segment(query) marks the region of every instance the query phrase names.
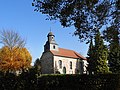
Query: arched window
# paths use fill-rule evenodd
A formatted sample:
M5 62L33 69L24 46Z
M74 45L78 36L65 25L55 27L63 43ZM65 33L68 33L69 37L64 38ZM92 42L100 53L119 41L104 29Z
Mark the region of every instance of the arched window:
M59 68L62 68L62 62L63 61L59 60Z
M72 62L70 60L70 69L72 69Z

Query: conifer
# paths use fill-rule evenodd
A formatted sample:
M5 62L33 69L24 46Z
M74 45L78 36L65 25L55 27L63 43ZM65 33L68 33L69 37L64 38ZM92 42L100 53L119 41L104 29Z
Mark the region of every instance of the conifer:
M92 38L91 39L88 52L87 54L88 56L88 64L89 62L88 68L89 74L93 74L92 73L94 70L94 58L93 60L94 54L94 47L93 43Z
M107 59L108 55L106 46L104 44L102 37L100 36L100 32L98 32L95 37L95 43L94 50L95 48L94 56L95 57L93 57L95 61L94 66L95 64L95 68L94 71L95 69L94 73L97 74L101 73L102 74L110 72L109 71L108 63L107 62L108 60Z
M111 47L109 48L109 58L108 58L109 59L109 64L110 64L110 71L112 71L112 73L120 73L120 42L119 42L119 33L118 30L116 30L116 34L113 35L113 37L111 38L111 41L109 46ZM115 32L114 33L115 33Z

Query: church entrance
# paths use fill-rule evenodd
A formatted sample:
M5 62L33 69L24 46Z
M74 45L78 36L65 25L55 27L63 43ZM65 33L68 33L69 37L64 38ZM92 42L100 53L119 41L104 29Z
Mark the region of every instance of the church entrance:
M66 67L63 67L63 74L66 74Z

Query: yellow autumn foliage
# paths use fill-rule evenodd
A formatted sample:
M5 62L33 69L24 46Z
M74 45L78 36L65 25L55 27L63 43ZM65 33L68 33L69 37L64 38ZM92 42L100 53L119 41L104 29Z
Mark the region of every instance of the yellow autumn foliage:
M7 71L13 72L23 70L25 70L31 67L31 64L32 58L30 54L26 48L21 48L15 47L11 49L9 47L5 46L4 47L0 49L0 71L6 72Z

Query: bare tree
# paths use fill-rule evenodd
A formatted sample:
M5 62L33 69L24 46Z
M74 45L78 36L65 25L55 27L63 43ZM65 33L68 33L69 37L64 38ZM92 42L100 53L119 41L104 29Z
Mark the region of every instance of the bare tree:
M17 32L10 30L4 30L0 32L0 43L1 43L5 46L7 46L11 49L15 47L24 47L25 45L25 40L21 38Z

